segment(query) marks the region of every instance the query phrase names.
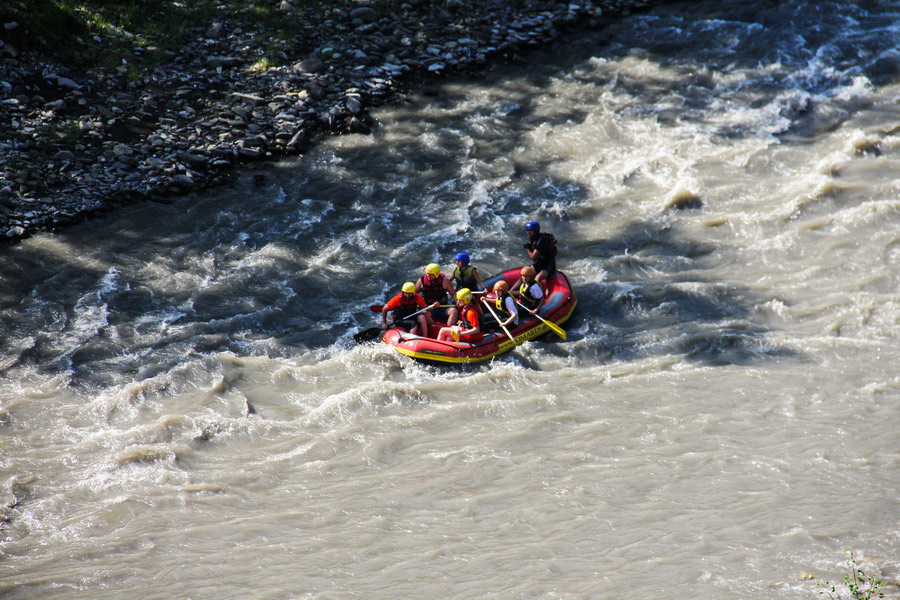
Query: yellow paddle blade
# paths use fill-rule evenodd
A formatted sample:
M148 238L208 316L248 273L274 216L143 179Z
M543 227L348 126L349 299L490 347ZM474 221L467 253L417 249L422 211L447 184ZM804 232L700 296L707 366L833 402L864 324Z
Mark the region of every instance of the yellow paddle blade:
M451 330L451 334L455 342L459 342L459 331L455 328Z
M551 330L558 335L564 340L566 340L567 336L566 332L561 327L554 323L548 320L544 320Z

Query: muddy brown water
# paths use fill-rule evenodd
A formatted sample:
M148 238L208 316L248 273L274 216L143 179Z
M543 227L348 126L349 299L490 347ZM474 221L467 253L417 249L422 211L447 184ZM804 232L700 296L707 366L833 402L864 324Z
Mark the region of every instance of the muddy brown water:
M854 547L895 598L900 570L900 291L900 126L896 2L675 3L479 78L437 83L408 103L378 111L376 135L334 138L302 160L259 165L229 187L163 204L141 205L0 251L0 588L7 599L144 598L817 598L815 577L842 582L846 547ZM352 333L376 324L369 310L434 260L446 266L464 249L486 275L524 262L522 225L534 218L561 240L559 264L575 285L580 307L567 326L568 341L546 336L485 365L448 369L419 365L383 346L352 344Z

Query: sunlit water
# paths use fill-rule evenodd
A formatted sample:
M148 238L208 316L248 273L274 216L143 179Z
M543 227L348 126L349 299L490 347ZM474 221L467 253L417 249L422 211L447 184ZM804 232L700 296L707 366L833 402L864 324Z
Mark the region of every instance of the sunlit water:
M816 577L841 582L849 545L896 598L900 576L900 124L897 2L810 2L690 2L636 16L480 79L431 84L405 104L377 112L377 134L336 138L301 160L259 165L226 188L165 204L146 204L0 251L0 591L9 599L216 598L816 598ZM369 310L433 260L447 266L464 249L485 274L525 263L522 225L535 218L561 239L559 265L574 283L580 303L564 341L548 336L484 365L449 369L421 366L382 345L354 346L351 334L376 323Z

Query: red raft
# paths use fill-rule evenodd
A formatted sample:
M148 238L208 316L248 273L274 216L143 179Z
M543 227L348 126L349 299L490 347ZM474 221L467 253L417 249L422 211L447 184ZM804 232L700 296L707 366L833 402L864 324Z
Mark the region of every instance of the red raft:
M429 328L428 336L413 335L400 329L387 329L381 341L390 345L398 352L420 361L434 363L473 363L487 360L504 353L527 341L542 335L551 330L550 322L557 325L566 321L572 314L577 303L574 291L567 277L558 271L544 282L547 301L538 313L545 321L532 317L521 316L519 325L509 329L512 339L501 329L495 332L486 332L482 341L475 343L437 341L437 331L446 324L436 320ZM520 269L516 268L496 275L483 282L489 291L502 277L511 286L519 279ZM484 309L485 316L491 314ZM492 292L488 297L493 299Z

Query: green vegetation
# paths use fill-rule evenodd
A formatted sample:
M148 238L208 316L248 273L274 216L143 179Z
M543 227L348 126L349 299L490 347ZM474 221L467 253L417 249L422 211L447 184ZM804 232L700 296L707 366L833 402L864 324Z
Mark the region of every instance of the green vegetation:
M849 572L844 575L844 583L851 599L856 600L872 600L885 597L882 591L883 581L867 574L861 569L852 548L844 548L849 554L847 565ZM843 596L837 593L836 586L827 581L821 584L820 594L825 595L831 600L838 600Z
M187 0L180 2L157 0L10 0L5 18L15 20L23 26L24 36L20 43L37 47L67 64L83 67L95 65L109 68L123 64L151 65L157 62L157 53L176 48L192 38L194 28L213 18L215 3L211 0Z
M22 46L37 47L65 64L83 68L98 66L106 68L122 67L132 79L163 62L168 51L174 51L204 35L212 23L217 21L226 23L223 35L229 35L239 26L255 58L266 61L265 66L272 66L284 60L282 52L296 55L306 42L308 29L328 20L332 9L340 8L347 12L358 5L350 0L294 0L295 10L284 12L274 0L8 0L0 10L0 19L19 22L15 44ZM376 5L382 9L396 8L400 0L377 0Z

